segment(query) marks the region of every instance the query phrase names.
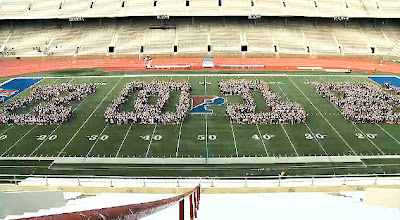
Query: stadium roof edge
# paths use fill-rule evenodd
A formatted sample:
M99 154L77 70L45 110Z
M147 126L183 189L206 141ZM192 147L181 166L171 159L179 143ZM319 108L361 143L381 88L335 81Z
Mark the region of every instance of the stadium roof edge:
M258 19L262 17L283 17L281 18L290 17L318 18L332 18L330 19L340 18L351 19L349 18L358 19L368 18L371 19L396 19L400 18L400 13L396 15L387 14L381 15L374 15L376 16L370 14L366 15L343 15L321 14L292 14L270 13L261 14L235 13L226 13L220 14L200 13L196 14L180 13L171 13L167 14L152 14L112 15L95 15L91 16L79 15L70 16L66 15L60 16L0 16L0 20L13 20L44 19L62 19L81 18L86 19L115 18L123 18L146 17L155 17L159 18L160 16L173 17L245 17L251 19Z

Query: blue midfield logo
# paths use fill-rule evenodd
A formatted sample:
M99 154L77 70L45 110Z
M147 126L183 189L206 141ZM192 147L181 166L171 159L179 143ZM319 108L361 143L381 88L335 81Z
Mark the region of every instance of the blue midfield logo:
M196 96L192 97L192 99L193 103L192 104L193 107L192 108L191 114L211 114L214 112L213 111L206 108L209 106L217 106L221 105L225 103L225 99L217 96Z

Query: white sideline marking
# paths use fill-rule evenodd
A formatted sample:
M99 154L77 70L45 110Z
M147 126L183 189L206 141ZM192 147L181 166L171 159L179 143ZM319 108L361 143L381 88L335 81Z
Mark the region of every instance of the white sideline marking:
M155 131L157 127L157 124L155 124L152 134L148 147L146 153L145 157L148 157L148 155L150 148L154 135Z
M353 153L355 155L357 155L355 151L353 149L347 142L339 133L325 117L321 112L311 101L298 86L294 82L290 77L288 77L289 79L302 94L310 103L318 112L335 132L346 145Z
M319 75L301 74L283 74L259 73L255 74L247 73L232 73L220 74L222 73L216 74L193 74L187 73L189 74L151 74L123 75L93 76L57 76L29 77L32 78L40 78L47 79L56 78L54 79L61 78L121 78L119 77L126 78L131 78L162 77L170 77L171 75L175 77L194 77L205 76L209 77L218 76L230 76L234 77L253 76L257 76L270 77L279 76L302 77L344 77L346 78L351 77L362 77L360 78L368 77L368 75L332 75L326 74L322 75L318 74ZM380 75L375 77L395 77L392 75ZM24 77L16 77L13 79L22 78Z
M86 155L85 159L83 163L85 164L86 160L89 156L91 152L94 148L96 144L97 144L100 139L100 138L103 134L104 132L107 128L109 124L107 122L106 124L96 140Z
M180 126L178 138L177 145L176 153L176 157L178 157L179 148L180 146L181 132L182 127L184 122L182 122Z
M118 156L123 146L124 142L125 142L130 131L133 125L133 124L132 122L124 137L122 143L121 143L119 148L117 152L115 157L119 157Z
M236 155L236 157L240 156L238 154L237 144L235 136L235 134L231 120L229 119L232 132L233 136L234 143Z
M26 133L10 147L0 156L2 157L16 145L31 132L37 125L34 126Z
M260 131L258 124L256 124L257 129L260 136L260 138L262 142L262 144L265 150L267 157L269 157L269 155L267 151L267 149L264 142L263 137Z
M79 128L74 134L72 137L60 152L57 156L58 158L69 145L76 136L80 131L86 124L93 115L95 112L105 100L111 93L119 83L122 79L123 78L121 78L108 93L103 99L97 106L89 116ZM50 167L52 166L54 162L48 166Z

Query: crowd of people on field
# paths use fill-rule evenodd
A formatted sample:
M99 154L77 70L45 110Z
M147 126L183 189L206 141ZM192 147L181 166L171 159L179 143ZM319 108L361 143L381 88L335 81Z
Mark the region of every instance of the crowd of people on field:
M223 95L239 95L243 97L244 104L237 103L228 105L226 111L232 123L245 124L288 124L305 123L307 118L307 112L299 103L286 101L282 101L279 96L271 91L267 82L258 80L231 80L227 81L219 81L219 87ZM254 91L259 91L262 95L267 106L271 110L258 112L256 110L257 106L251 92Z
M153 124L157 123L166 124L180 124L190 112L190 98L191 84L187 82L173 81L154 81L150 82L142 81L134 81L127 84L119 95L106 110L104 115L107 122L113 124L129 124L133 123L144 124ZM165 112L164 109L165 105L170 98L170 91L180 91L179 101L176 107L176 112ZM134 103L134 111L122 111L122 107L128 100L128 98L135 92L137 92L137 98ZM149 103L149 98L154 95L158 101L154 104Z
M65 83L66 84L36 86L32 88L31 94L25 98L16 100L0 109L0 124L34 125L42 125L61 124L66 122L70 117L72 112L71 108L68 104L73 101L78 101L86 98L90 94L96 92L96 86L93 84L80 84L80 85ZM33 105L30 113L18 113L19 110L26 109L29 105Z
M396 112L395 109L400 107L400 98L399 94L400 90L396 88L393 93L384 91L379 84L360 82L314 82L313 84L320 95L329 99L330 102L341 109L341 113L345 119L349 120L355 123L392 123L400 124L400 112Z

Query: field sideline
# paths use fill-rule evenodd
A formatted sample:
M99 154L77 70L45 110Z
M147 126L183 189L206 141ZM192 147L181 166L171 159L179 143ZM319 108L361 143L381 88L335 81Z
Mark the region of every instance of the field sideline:
M44 78L39 84L44 85L70 82L75 83L97 83L98 91L82 101L72 104L73 115L66 125L38 126L14 126L0 125L0 174L69 174L171 176L235 176L258 175L276 175L282 171L292 175L313 174L384 173L397 173L400 167L397 154L400 154L400 126L385 124L353 124L343 119L339 111L327 100L318 95L309 83L316 81L363 81L374 82L365 75L324 75L318 72L295 74L268 73L264 74L250 72L229 74L214 73L206 74L185 72L184 74L174 73L146 74L123 72L115 75L84 76L94 72L74 71L63 71L67 76L40 74L26 77L40 76ZM239 97L226 97L220 94L217 81L240 78L265 80L269 82L272 91L280 95L281 99L299 102L309 114L306 124L286 125L243 125L231 124L225 114L226 104L209 107L214 113L210 115L189 115L182 125L110 125L105 122L103 114L106 108L119 93L126 83L135 80L189 80L192 86L191 96L218 96L223 98L229 103L241 101ZM171 101L167 102L166 109L173 111L179 93L172 93ZM132 110L133 98L124 106L124 110ZM29 89L15 97L19 98L29 94ZM256 103L262 102L261 97L255 94Z

